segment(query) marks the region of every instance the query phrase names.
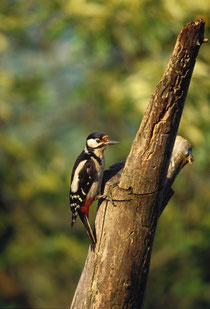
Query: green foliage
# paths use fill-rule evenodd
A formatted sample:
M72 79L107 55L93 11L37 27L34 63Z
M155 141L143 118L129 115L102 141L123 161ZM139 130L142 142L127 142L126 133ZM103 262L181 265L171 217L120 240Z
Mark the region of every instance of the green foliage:
M201 17L207 20L206 37L210 37L209 32L210 5L208 0L194 2L167 0L158 1L120 0L95 1L75 0L18 1L2 0L0 4L0 52L1 56L0 79L1 102L0 107L0 170L1 174L0 223L1 254L0 259L0 307L9 308L68 307L85 260L88 242L82 225L78 222L74 230L70 230L70 215L68 207L69 174L75 158L83 147L86 136L92 131L99 130L106 132L114 139L121 141L117 153L114 148L107 151L107 166L125 158L150 96L165 68L178 33L186 22ZM146 308L203 308L208 308L210 304L209 290L210 274L208 265L210 256L209 241L210 232L209 199L210 144L209 117L210 112L209 45L205 44L201 49L196 65L179 132L191 142L196 160L194 164L185 168L175 184L175 194L159 223L153 256L147 295Z

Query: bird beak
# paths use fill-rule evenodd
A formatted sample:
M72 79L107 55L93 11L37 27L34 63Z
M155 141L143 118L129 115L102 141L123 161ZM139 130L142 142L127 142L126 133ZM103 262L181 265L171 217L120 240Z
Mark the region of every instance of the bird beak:
M117 144L119 144L119 142L115 141L111 141L108 139L108 135L104 135L102 139L102 141L106 147L107 146Z
M117 141L113 141L107 140L104 144L107 146L112 145L119 144L119 142Z

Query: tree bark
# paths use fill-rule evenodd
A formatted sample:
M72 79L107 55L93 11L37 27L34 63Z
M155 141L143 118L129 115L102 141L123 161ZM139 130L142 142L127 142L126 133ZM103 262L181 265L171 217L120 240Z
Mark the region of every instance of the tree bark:
M196 58L203 40L205 22L202 19L189 23L182 29L179 35L165 72L153 93L139 129L137 133L126 161L115 165L104 174L105 182L104 192L111 194L115 207L106 200L101 203L96 216L95 227L97 242L95 251L89 250L86 262L70 308L79 309L105 309L130 308L135 309L143 307L145 291L149 268L152 246L157 222L160 215L166 206L173 193L171 187L177 174L186 163L192 161L191 146L187 141L180 137L176 137L177 132ZM176 143L172 154L175 138Z

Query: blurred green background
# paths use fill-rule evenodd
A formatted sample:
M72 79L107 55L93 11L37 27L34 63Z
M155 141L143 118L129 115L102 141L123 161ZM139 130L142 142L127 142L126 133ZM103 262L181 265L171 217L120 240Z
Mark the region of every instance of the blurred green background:
M0 0L0 160L1 181L0 210L0 308L68 308L83 267L88 248L88 242L85 231L78 220L74 230L70 230L70 217L68 197L70 172L76 157L83 148L86 136L93 131L101 130L122 143L106 151L107 166L125 158L128 152L151 94L165 69L178 33L187 22L202 17L207 21L205 37L210 38L210 1L166 0L108 0L104 1L66 0ZM185 167L174 186L176 193L159 221L153 252L145 309L171 308L188 309L210 308L210 132L209 128L210 110L210 44L204 44L200 50L181 123L179 133L192 143L195 160L194 165Z

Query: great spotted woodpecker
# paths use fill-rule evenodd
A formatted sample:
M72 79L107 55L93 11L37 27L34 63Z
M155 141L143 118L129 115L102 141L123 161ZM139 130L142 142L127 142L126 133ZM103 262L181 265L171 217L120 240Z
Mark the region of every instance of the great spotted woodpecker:
M103 176L105 162L104 155L104 150L110 145L118 144L119 142L109 140L108 135L98 132L94 132L89 135L86 140L86 145L84 149L78 157L73 167L71 178L70 195L70 208L72 212L72 221L71 226L73 226L75 222L78 215L85 226L90 242L92 248L94 248L96 241L89 223L89 208L94 201L102 197L101 192L101 187Z

